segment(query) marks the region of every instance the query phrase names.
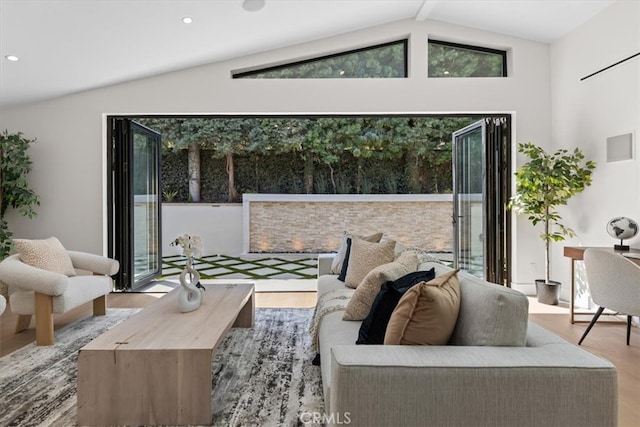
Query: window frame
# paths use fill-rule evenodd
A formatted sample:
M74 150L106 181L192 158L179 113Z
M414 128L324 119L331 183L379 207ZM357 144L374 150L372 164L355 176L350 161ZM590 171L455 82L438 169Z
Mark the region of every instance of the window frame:
M470 45L461 43L451 42L435 39L428 39L427 44L427 57L428 59L428 51L431 44L473 51L498 55L502 57L502 75L498 78L504 78L508 77L507 58L507 51L505 50L483 47L484 46ZM442 77L429 77L429 64L427 59L427 74L428 78L444 78ZM443 77L446 78L479 78L477 77ZM499 77L497 76L482 76L485 77Z

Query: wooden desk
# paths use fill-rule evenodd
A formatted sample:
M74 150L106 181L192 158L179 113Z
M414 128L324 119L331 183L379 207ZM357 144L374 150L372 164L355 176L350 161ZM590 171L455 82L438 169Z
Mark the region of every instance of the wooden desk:
M564 256L571 258L571 279L570 302L570 323L577 323L575 322L583 323L590 322L590 320L579 320L575 319L575 315L587 314L588 315L592 315L595 313L589 312L575 312L574 299L575 301L575 261L579 261L584 259L584 251L591 247L584 247L564 246ZM640 249L632 248L628 250L621 251L615 250L611 247L592 247L595 248L605 250L622 254L628 252L640 253ZM640 259L636 258L626 258L639 265L640 265ZM602 314L616 314L614 313L605 313Z

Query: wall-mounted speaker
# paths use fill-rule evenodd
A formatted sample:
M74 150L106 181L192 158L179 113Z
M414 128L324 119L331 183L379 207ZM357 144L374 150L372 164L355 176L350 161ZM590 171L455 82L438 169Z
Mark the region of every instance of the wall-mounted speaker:
M607 163L627 160L631 160L634 156L633 151L633 133L628 133L626 134L620 135L607 138Z

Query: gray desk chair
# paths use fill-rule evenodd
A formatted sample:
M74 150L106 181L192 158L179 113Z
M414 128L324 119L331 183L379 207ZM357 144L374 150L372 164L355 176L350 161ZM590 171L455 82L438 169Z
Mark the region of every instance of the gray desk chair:
M640 267L620 254L592 248L585 250L584 257L588 284L592 299L599 307L593 318L579 342L581 344L605 308L627 315L627 344L629 346L631 322L632 316L640 316Z

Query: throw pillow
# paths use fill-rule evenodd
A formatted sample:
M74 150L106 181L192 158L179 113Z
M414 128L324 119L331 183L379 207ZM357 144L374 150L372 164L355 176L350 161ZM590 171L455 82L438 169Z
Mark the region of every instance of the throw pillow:
M380 265L394 261L394 253L395 241L390 240L382 243L373 243L358 238L352 239L347 271L345 279L345 285L352 288L356 288L370 271Z
M457 320L460 303L460 290L457 274L458 270L452 270L428 282L419 283L406 292L394 310L389 321L385 335L384 345L443 345L447 344L454 330Z
M389 320L401 297L411 288L418 283L432 280L435 276L435 269L431 268L432 269L412 272L394 281L388 281L382 284L380 292L376 296L372 305L369 313L362 323L359 332L358 339L355 344L383 344L386 330Z
M376 243L380 241L382 237L383 233L379 232L366 236L350 234L345 231L342 238L340 247L337 253L332 262L331 269L331 274L340 274L342 267L343 262L346 258L347 240L349 238L359 238L367 241Z
M346 277L348 266L351 248L352 240L352 238L347 238L347 245L344 259L342 263L341 269L339 275L337 279L343 282L344 282Z
M371 309L373 302L380 290L382 284L389 280L393 281L407 274L416 270L418 264L416 254L412 252L405 252L395 261L381 265L371 270L357 287L353 295L347 305L343 316L343 320L362 320L366 318Z
M13 239L14 244L22 261L27 264L34 267L69 276L75 276L75 271L71 259L67 252L59 240L53 236L49 238L40 240L17 239Z

